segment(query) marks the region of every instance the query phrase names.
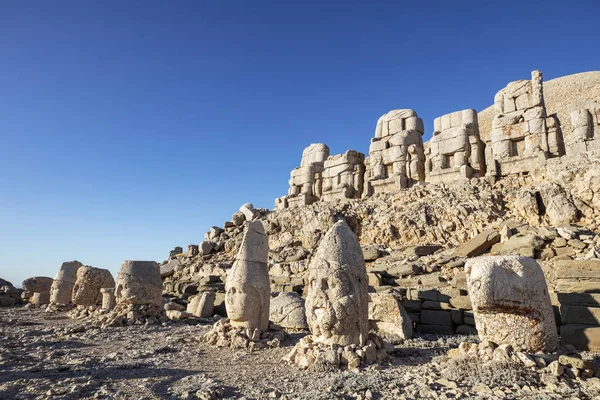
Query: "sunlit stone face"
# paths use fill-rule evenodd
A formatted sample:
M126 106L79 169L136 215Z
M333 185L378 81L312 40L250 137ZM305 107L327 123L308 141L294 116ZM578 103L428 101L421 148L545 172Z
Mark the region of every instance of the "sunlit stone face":
M355 344L364 344L368 334L368 308L367 275L361 249L356 236L344 221L340 221L334 225L322 240L316 253L309 266L309 284L306 302L306 318L314 341L330 344L346 345Z
M261 303L261 299L257 290L248 285L237 285L229 288L226 293L226 304L228 316L230 320L235 322L238 326L242 326L253 329L258 327L256 322L259 318L259 306Z

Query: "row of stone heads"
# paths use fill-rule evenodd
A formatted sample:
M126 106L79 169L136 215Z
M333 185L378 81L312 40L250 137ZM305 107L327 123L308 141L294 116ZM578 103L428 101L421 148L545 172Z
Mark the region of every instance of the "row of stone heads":
M509 345L527 351L554 351L558 346L558 338L553 311L545 278L542 269L533 259L516 256L475 257L468 260L465 266L470 297L472 302L477 326L481 339ZM327 345L365 345L369 335L368 310L369 306L368 279L365 261L358 238L345 221L341 219L333 225L323 237L308 266L308 284L305 305L305 315L312 337L310 341ZM252 331L256 330L263 331L269 328L270 290L268 264L268 238L260 221L248 223L242 244L233 267L229 270L226 285L225 305L232 326Z
M84 265L78 261L70 261L62 264L54 278L36 276L24 280L22 284L23 292L22 296L34 307L40 307L44 305L62 307L71 305L87 307L101 306L103 308L112 309L116 303L143 304L161 304L162 292L163 287L158 263L151 261L125 261L121 266L116 282L109 270Z

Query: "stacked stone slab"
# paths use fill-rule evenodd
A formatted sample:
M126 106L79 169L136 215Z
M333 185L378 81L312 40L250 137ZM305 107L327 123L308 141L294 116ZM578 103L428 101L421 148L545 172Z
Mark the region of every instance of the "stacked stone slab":
M514 256L486 256L468 260L465 267L469 292L475 315L476 326L481 340L487 340L499 344L508 344L517 350L532 352L553 352L558 346L558 336L547 284L542 270L535 260L526 257Z
M584 154L592 150L600 150L600 104L596 103L588 108L573 110L570 115L573 131L567 146L567 154Z
M560 330L561 336L561 344L571 344L579 350L600 351L600 259L590 260L564 260L555 262L552 271L555 277L555 292L553 296L556 305L560 307L561 326Z
M22 283L22 288L25 292L30 304L34 307L38 307L50 304L50 293L51 287L53 283L53 279L48 277L41 277L37 276L26 279Z
M362 153L349 149L346 153L337 155L331 156L324 162L322 200L327 201L331 201L339 199L356 199L361 198L364 187L364 176L365 170L364 161L365 157Z
M531 172L534 168L545 165L545 160L552 156L558 156L561 141L558 130L554 129L552 135L548 135L547 119L543 94L542 72L537 70L532 72L532 79L515 81L510 83L496 94L494 101L495 115L492 124L492 131L491 136L492 146L488 148L487 159L487 169L489 174L495 176L505 176L510 174ZM554 118L550 123L555 125ZM555 150L553 154L549 149Z
M427 181L433 183L464 178L479 177L485 175L485 145L480 139L476 110L468 109L441 116L434 120L434 132L428 148L429 156L427 160Z
M50 300L50 304L57 306L64 306L72 303L71 302L73 291L77 278L77 270L84 265L78 261L72 261L70 262L64 262L59 269L51 287Z
M371 141L366 171L366 177L367 189L364 194L368 196L373 194L393 191L402 188L406 188L419 181L425 181L425 158L422 137L424 131L423 122L414 110L408 109L397 109L382 115L378 120L374 137Z
M81 266L77 272L77 279L73 289L72 303L78 306L88 307L93 306L97 306L102 304L103 296L101 292L101 288L111 287L115 287L115 282L109 270L87 266Z
M312 144L303 151L301 166L294 169L291 173L290 188L287 196L276 199L276 209L291 208L308 205L320 200L328 201L351 198L360 198L363 194L365 167L364 163L365 155L352 149L343 154L329 156L329 148L324 144Z
M324 164L330 153L327 145L320 143L312 144L304 149L300 166L291 171L289 183L290 187L287 196L277 199L276 204L278 208L282 208L295 207L312 204L320 198L322 194L322 176L324 169Z

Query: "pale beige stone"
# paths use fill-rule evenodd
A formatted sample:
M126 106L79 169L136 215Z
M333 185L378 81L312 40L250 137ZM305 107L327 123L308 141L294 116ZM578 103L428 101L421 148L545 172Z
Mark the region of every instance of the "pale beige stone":
M406 311L393 295L387 294L371 293L369 296L369 318L371 326L383 339L392 343L398 343L413 336L413 330L412 321Z
M309 266L308 291L306 301L306 315L308 324L312 333L313 341L328 344L349 345L353 344L365 345L368 334L368 307L367 276L365 264L359 242L356 236L350 229L345 221L340 220L324 236Z
M249 222L235 261L228 273L225 287L226 293L225 303L228 316L233 327L242 327L253 330L267 331L269 323L270 291L270 283L267 264L268 256L268 239L264 232L264 227L260 221Z
M102 307L100 307L104 310L112 310L116 305L115 287L105 287L100 289L100 290L102 297Z
M115 282L111 273L106 269L102 269L89 266L81 266L77 272L77 279L73 289L72 300L73 304L81 306L94 306L102 304L102 298L101 289L105 287L115 287Z
M363 195L368 196L373 194L392 191L402 188L406 188L420 181L425 181L425 156L422 138L423 132L423 125L422 120L418 118L415 111L406 109L400 109L391 111L381 116L377 123L375 134L369 149L369 160L366 167L366 177L367 187ZM443 120L440 125L444 126L445 122Z
M115 293L118 304L126 303L136 305L150 305L161 306L162 300L162 293L163 287L158 264L152 261L124 261L117 276Z
M77 270L84 265L77 261L73 261L69 262L64 262L61 266L54 280L51 288L50 299L50 304L61 306L70 304L75 283L77 279Z
M187 306L187 312L191 314L196 317L207 318L213 316L214 310L214 306L216 298L216 293L213 291L205 291L193 297L190 301Z
M477 330L481 339L503 344L509 344L517 350L529 352L552 352L558 347L558 339L554 316L545 278L540 266L533 259L515 256L499 256L497 257L481 257L468 260L465 267L470 298L472 302Z
M305 300L295 292L281 292L276 296L271 298L270 307L270 320L275 324L287 329L306 330L309 328L306 320L305 309Z
M30 304L37 307L50 304L50 292L53 282L53 278L37 276L26 279L22 283L22 289L26 292L30 293L31 297L29 299Z

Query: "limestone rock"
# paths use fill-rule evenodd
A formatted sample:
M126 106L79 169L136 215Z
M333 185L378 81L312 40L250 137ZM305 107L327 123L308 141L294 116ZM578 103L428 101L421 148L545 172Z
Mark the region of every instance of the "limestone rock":
M115 295L119 304L124 303L138 305L150 305L161 306L162 300L162 281L160 275L160 270L158 264L152 261L124 261L117 276Z
M558 345L554 314L552 308L545 278L540 266L532 259L515 256L499 256L495 257L484 257L468 260L465 266L469 291L475 315L476 326L481 340L488 340L497 343L512 345L515 349L530 352L550 352L555 350Z
M243 213L247 221L252 221L258 214L258 212L251 203L245 203L240 207L239 212Z
M344 346L353 344L365 345L368 334L368 295L367 291L368 281L365 264L360 245L356 236L344 220L340 220L326 233L309 265L308 291L306 301L306 316L314 341L329 344L336 344Z
M101 289L107 287L115 287L115 282L111 273L106 269L102 269L89 266L81 266L77 272L77 279L73 289L72 299L72 303L79 306L94 306L102 304L102 298Z
M309 328L306 320L305 311L305 300L295 292L281 292L276 295L278 296L271 297L270 308L270 320L275 324L287 329L307 330Z
M216 297L216 293L213 291L205 291L193 297L188 304L187 308L187 312L191 314L196 317L207 318L213 316Z
M264 232L264 227L259 220L248 223L242 243L232 267L228 272L225 286L226 296L226 307L228 316L233 327L241 327L252 330L267 331L269 324L270 290L270 282L267 263L268 259L268 239Z
M577 221L578 217L578 210L568 199L563 189L557 184L552 183L544 185L539 189L540 191L541 198L545 206L545 213L550 224L555 226L562 225L567 225Z
M371 293L369 304L369 318L371 326L383 339L392 343L398 343L413 336L413 329L412 322L408 314L392 294L385 294Z
M173 259L164 264L160 265L160 270L161 278L165 278L170 276L174 274L176 268L181 265L181 262L177 259Z
M245 214L239 211L232 215L232 222L233 222L235 226L242 226L245 221L246 221L246 217Z
M485 230L468 241L455 250L455 254L459 256L470 257L475 257L480 255L484 253L490 249L494 244L499 242L501 238L499 233L493 228L490 228Z
M51 287L50 300L50 304L61 306L67 305L71 303L72 295L74 286L77 279L77 271L83 264L78 261L72 261L70 262L64 262L59 269Z
M115 287L106 287L105 288L101 288L100 291L102 295L102 304L101 308L104 310L108 310L109 311L113 309L116 305Z
M22 282L22 289L26 292L30 293L32 295L29 299L30 304L32 304L36 307L44 305L50 304L50 293L51 287L53 283L53 279L48 277L35 276L27 279Z

